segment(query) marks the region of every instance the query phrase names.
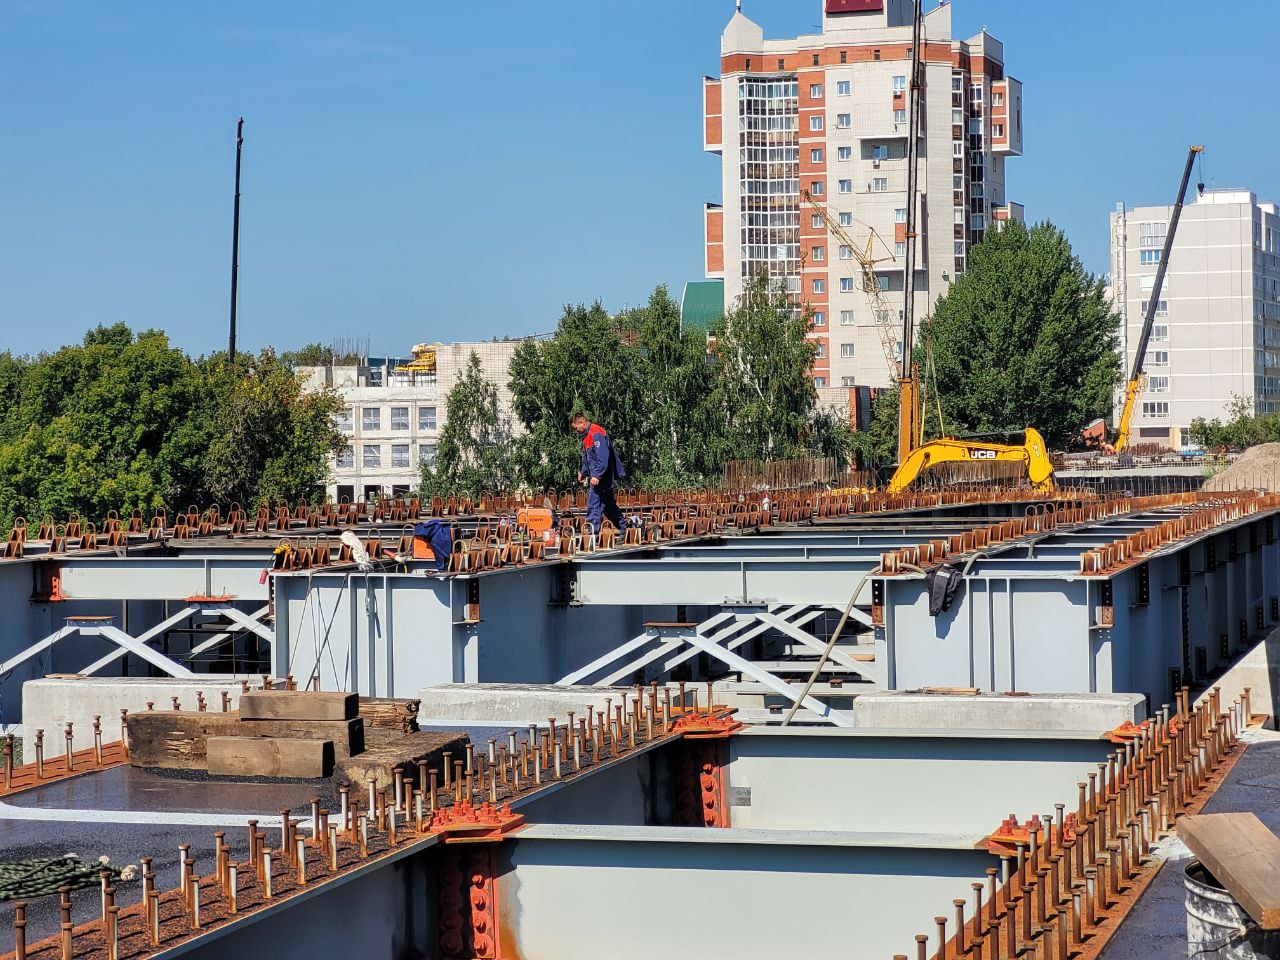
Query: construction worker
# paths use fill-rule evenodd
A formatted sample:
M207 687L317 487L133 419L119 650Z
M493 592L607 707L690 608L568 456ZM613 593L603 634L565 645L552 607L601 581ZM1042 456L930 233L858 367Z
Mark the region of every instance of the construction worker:
M573 415L572 424L575 431L583 436L583 448L578 476L578 482L588 484L588 508L587 519L596 533L600 532L602 515L608 518L620 534L624 528L623 516L616 502L614 488L617 481L625 478L626 473L612 441L604 429L579 412Z

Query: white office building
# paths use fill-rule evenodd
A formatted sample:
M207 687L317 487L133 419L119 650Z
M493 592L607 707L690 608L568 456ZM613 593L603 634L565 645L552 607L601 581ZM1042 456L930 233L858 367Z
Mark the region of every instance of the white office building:
M362 362L298 368L313 388L331 387L337 391L346 405L339 417L339 428L350 439L348 444L333 460L326 492L336 501L406 494L418 486L422 462L434 463L440 435L447 416L447 394L465 369L473 352L479 357L482 374L496 385L500 404L509 416L511 406L508 367L520 340L506 340L432 345L416 351L414 357L363 358ZM423 362L429 356L435 363Z

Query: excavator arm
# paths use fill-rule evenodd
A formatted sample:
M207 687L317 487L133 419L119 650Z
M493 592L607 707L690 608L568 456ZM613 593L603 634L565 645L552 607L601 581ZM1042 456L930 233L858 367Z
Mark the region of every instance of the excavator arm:
M948 438L934 440L917 447L897 468L887 488L889 494L901 493L927 469L944 463L971 463L975 464L1014 463L1024 464L1028 480L1038 489L1052 489L1053 468L1042 436L1034 428L1026 428L1023 445L1016 445Z

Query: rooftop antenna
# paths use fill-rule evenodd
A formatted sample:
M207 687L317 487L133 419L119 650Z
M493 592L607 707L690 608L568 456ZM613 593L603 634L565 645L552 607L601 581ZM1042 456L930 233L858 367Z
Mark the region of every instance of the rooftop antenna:
M742 10L742 0L736 0L736 11L740 13Z
M234 196L233 209L233 235L232 242L230 308L228 352L228 364L234 364L236 356L238 267L238 252L241 187L241 164L244 120L241 116L237 122Z

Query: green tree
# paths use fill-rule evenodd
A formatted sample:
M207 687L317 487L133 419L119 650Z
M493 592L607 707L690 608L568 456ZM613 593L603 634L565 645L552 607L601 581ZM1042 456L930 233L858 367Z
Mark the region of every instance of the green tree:
M1280 414L1272 413L1255 414L1251 402L1246 398L1237 396L1227 406L1227 419L1225 423L1219 418L1210 419L1196 418L1192 420L1188 432L1191 441L1205 448L1229 447L1242 449L1262 443L1280 441Z
M806 436L816 402L816 393L810 373L817 348L807 337L813 311L797 308L783 281L774 282L763 273L750 279L740 300L712 327L714 392L720 420L717 441L721 458L782 459L807 450Z
M502 492L512 490L516 484L512 424L500 406L496 385L482 374L479 356L472 351L466 367L448 393L446 403L447 415L439 440L436 463L422 466L421 492L428 495L449 492L464 492L474 497L484 492Z
M202 463L206 499L223 504L239 502L249 507L269 498L293 503L299 500L315 501L323 497L330 456L344 447L346 441L335 426L334 417L344 406L333 390L304 390L302 377L268 347L256 356L240 355L234 368L226 366L224 355L216 355L203 363L203 375L212 399L213 414L208 428L210 437Z
M632 352L624 343L618 321L597 302L590 305L566 306L555 334L546 341L527 340L518 347L508 368L515 415L527 432L515 442L515 459L519 481L532 489L565 488L575 485L582 442L570 425L571 414L580 410L607 430L631 473L633 444L640 444L647 410L644 400L641 377Z
M1045 221L1028 229L1015 221L990 232L971 250L967 269L936 304L932 315L922 323L915 356L922 371L930 353L936 375L930 385L939 393L947 432L989 432L1035 426L1053 448L1074 445L1084 424L1111 411L1113 392L1122 377L1116 342L1119 318L1106 299L1102 281L1085 270L1061 230ZM925 419L936 432L936 415Z
M713 437L718 420L712 389L712 368L709 362L706 337L701 331L682 328L679 304L670 296L665 285L654 289L646 306L624 312L618 319L633 349L646 415L628 446L630 454L630 470L637 483L646 487L662 489L700 484L719 469Z

